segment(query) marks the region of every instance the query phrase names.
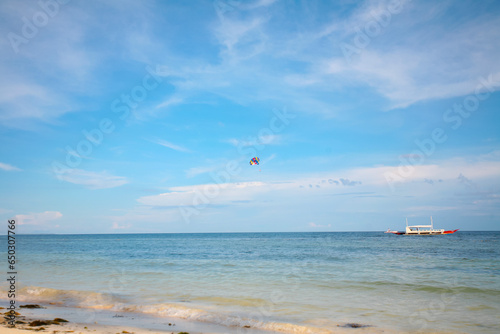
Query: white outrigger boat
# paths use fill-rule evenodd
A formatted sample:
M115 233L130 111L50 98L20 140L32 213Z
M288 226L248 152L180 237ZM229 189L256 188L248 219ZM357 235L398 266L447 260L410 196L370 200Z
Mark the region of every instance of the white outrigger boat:
M453 230L435 229L434 230L432 216L430 225L413 225L409 226L406 218L406 228L405 232L399 231L391 231L389 228L385 233L390 233L398 235L435 235L450 234L455 233L458 229Z

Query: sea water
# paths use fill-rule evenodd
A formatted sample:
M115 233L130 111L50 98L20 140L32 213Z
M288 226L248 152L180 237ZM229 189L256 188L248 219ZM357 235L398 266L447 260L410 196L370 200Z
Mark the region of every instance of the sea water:
M500 333L500 232L459 232L451 235L431 236L400 236L375 232L331 233L260 233L154 234L60 235L17 235L17 301L83 308L97 312L128 312L137 315L174 318L225 326L232 329L251 328L286 333L329 333L346 324L353 323L403 332L424 331L445 331L471 333ZM7 237L2 237L0 243L1 256L7 269ZM7 299L8 286L5 281L0 285L3 300Z

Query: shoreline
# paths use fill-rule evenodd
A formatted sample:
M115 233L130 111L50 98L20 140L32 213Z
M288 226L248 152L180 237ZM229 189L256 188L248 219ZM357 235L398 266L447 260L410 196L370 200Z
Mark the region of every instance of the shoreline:
M33 334L34 331L44 333L78 333L84 334L88 333L101 334L149 334L153 333L164 334L174 334L185 333L187 332L152 330L140 328L123 326L91 324L71 323L65 323L58 325L50 325L41 327L2 327L0 330L1 333L12 334ZM199 334L194 332L188 334Z
M38 327L31 327L27 326L19 327L5 327L0 328L0 333L13 334L32 334L34 331L44 333L79 333L84 334L88 333L101 334L149 334L153 333L164 334L173 334L188 333L186 332L157 330L153 330L135 327L112 325L89 324L75 323L65 323L58 325L49 325ZM189 332L191 334L200 334L202 333Z
M171 319L152 317L140 314L127 314L124 312L112 312L104 310L100 310L81 308L66 307L40 303L35 305L40 307L34 308L20 308L16 310L16 327L9 326L5 317L8 310L2 307L1 312L4 316L0 319L0 333L10 333L15 334L39 332L44 333L76 333L115 334L127 333L142 334L158 333L159 334L176 334L180 333L197 334L221 334L217 331L214 332L200 331L186 321L181 319L174 321Z
M17 310L16 321L21 322L14 327L9 326L3 316L0 322L0 333L13 334L32 334L36 332L56 334L70 333L85 334L89 333L100 334L150 334L154 333L161 334L261 334L284 333L268 330L262 330L230 326L225 326L180 319L158 317L142 314L80 308L64 307L51 305L37 304L41 308L21 308ZM458 333L453 331L435 331L431 330L411 332L372 326L339 326L333 330L317 332L307 330L306 334L318 334L322 333L335 334L381 333L388 334L397 334L404 333L425 334L436 333L445 334ZM61 319L51 324L42 324L43 321L53 321L56 319ZM36 320L42 321L37 326L29 326ZM8 310L2 307L1 313L5 315Z
M40 308L16 308L16 322L22 321L14 327L8 325L5 316L8 311L2 302L0 312L4 315L0 321L0 333L8 332L14 334L39 332L44 333L78 333L113 334L129 333L142 334L154 333L163 334L175 334L179 333L192 334L228 334L232 333L245 334L270 334L276 332L255 329L221 325L170 317L160 317L143 313L112 311L108 310L88 308L80 308L41 303L34 304ZM34 321L52 321L56 319L67 320L53 324L37 326L29 326ZM33 303L25 302L22 306Z

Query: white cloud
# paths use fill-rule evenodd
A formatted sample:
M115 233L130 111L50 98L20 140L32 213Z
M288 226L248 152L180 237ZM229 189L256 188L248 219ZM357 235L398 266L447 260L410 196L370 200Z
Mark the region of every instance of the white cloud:
M2 51L0 55L0 112L0 124L11 127L32 129L34 124L57 123L58 118L68 113L84 110L95 110L100 98L106 97L115 85L103 80L104 77L111 77L107 64L109 59L118 59L112 55L116 52L123 54L123 38L117 38L128 35L124 30L136 31L138 27L131 28L120 24L127 17L139 18L148 15L148 7L136 2L116 3L111 1L99 7L80 5L73 2L69 4L59 4L57 13L53 17L49 16L47 23L40 27L23 43L19 44L16 52L7 38L2 39ZM22 37L23 16L30 20L35 12L44 12L36 1L24 3L10 0L0 1L0 33L4 36L14 32ZM108 17L106 21L101 20L101 15ZM105 26L107 33L105 37L102 33ZM82 101L81 96L91 97Z
M370 183L377 184L387 183L388 178L392 179L395 183L409 183L417 180L422 181L435 179L442 180L452 180L456 181L465 179L470 182L470 180L482 180L493 179L500 176L500 161L484 161L468 162L463 159L458 158L440 162L440 164L426 165L419 165L413 166L409 164L401 166L389 166L355 169L351 171L351 175L358 177L365 177ZM462 176L467 174L467 179Z
M254 57L266 50L265 49L266 36L261 27L267 21L263 18L265 17L255 16L253 18L244 20L234 20L226 19L220 21L220 25L215 29L215 34L219 41L225 48L224 52L221 54L231 63Z
M132 224L128 223L130 224L121 225L117 222L113 222L112 227L112 229L130 229L132 226Z
M84 37L82 22L88 24L85 15L68 15L69 13L78 14L78 9L72 6L61 6L54 17L49 17L47 24L37 29L36 33L25 42L14 47L9 43L0 55L2 76L0 80L0 123L12 127L23 128L30 127L25 124L29 119L44 123L54 123L57 118L69 112L74 112L79 104L70 94L80 89L79 84L83 78L87 77L95 63L95 53L81 44ZM14 1L3 1L0 12L9 13L13 21L0 24L1 34L14 33L22 36L22 17L32 18L34 12L44 12L35 2L23 5ZM92 84L85 87L87 95L91 92Z
M192 152L188 149L183 147L172 143L161 139L157 139L153 141L151 142L153 142L160 145L177 151L182 152Z
M180 216L177 208L164 208L152 207L141 205L137 205L123 211L122 214L107 217L111 220L111 229L116 230L127 230L127 232L138 232L142 233L149 232L164 232L169 230L164 228L168 225L169 227L176 226L182 228L175 231L183 232L182 227L186 224L178 224ZM136 222L148 222L146 223L142 223L137 226Z
M297 219L306 220L309 229L329 229L328 219L334 215L370 214L390 211L391 215L414 215L419 216L458 211L464 214L474 214L486 208L489 213L498 204L500 171L500 162L485 159L449 159L430 165L416 166L414 173L395 185L395 191L391 190L383 173L398 171L398 166L380 166L345 169L299 176L285 175L271 177L272 181L207 184L173 187L160 194L137 198L138 205L122 216L112 217L112 221L122 226L141 220L153 222L149 227L159 230L182 230L187 228L213 230L220 226L220 217L237 217L247 210L269 217L279 213L280 218L288 223ZM465 188L457 179L461 172L478 185L475 189ZM350 184L356 179L356 191L345 192L353 187L343 186L341 179ZM437 180L432 186L424 180ZM250 224L241 229L251 228ZM192 227L186 227L189 223L193 223ZM339 228L336 221L335 228Z
M253 136L246 138L248 139L243 139L231 138L225 141L226 142L236 147L259 147L262 145L279 145L282 141L282 136L274 134L267 134L265 135Z
M128 183L128 180L124 177L111 175L104 171L102 172L95 172L87 171L79 169L67 169L56 176L60 179L72 183L82 185L90 189L101 189L112 188L120 186Z
M14 215L14 219L18 222L19 225L44 225L49 222L60 218L64 215L57 211L44 211L46 212L36 213Z
M171 97L162 102L155 107L156 109L167 108L171 106L176 105L183 103L183 99L179 97L175 96L173 97Z
M241 4L241 8L246 10L259 8L262 7L266 7L270 6L279 0L255 0L257 1L247 3L245 0L245 2L241 1L240 4Z
M327 228L331 227L331 224L324 225L313 223L315 222L311 222L308 224L310 227L317 228L324 228L329 227Z
M368 2L345 21L343 26L332 31L327 37L335 39L341 37L337 45L347 44L358 50L350 56L332 57L325 65L325 73L332 73L335 81L340 79L347 84L353 84L353 80L370 86L391 101L391 107L404 107L423 100L462 96L472 93L479 83L479 78L500 73L500 65L497 60L500 49L500 33L497 28L500 23L500 17L486 14L470 18L461 18L451 30L442 21L443 17L455 15L454 10L465 10L467 4L456 7L449 3L404 3L403 10L398 14L391 15L388 24L380 29L380 33L370 37L363 35L368 44L362 46L355 42L369 22L376 23L375 17L380 17L382 10L387 12L390 2L386 1L378 2ZM500 89L498 84L494 90Z
M452 206L413 206L415 207L411 207L407 208L408 211L419 212L428 212L445 211L458 210L459 208L460 207Z
M420 54L414 50L388 52L365 50L361 54L358 60L349 67L341 64L346 60L340 59L333 59L328 64L328 71L333 74L337 74L345 78L353 79L368 84L392 102L392 107L405 107L414 103L424 100L462 96L473 93L483 80L492 75L496 84L492 87L496 90L500 89L500 71L500 66L492 65L488 71L481 68L472 69L465 73L458 74L449 64L442 64L439 58L435 59L426 54ZM431 63L435 63L438 68L447 68L451 75L442 74L447 70L440 71L438 77L434 72L433 67L426 68L421 65Z
M140 197L137 201L142 204L152 206L168 207L208 205L217 205L234 203L248 201L254 199L257 194L263 192L268 185L261 182L243 182L239 183L209 184L190 186L175 187L168 189L171 191L157 195Z
M63 6L59 14L25 47L31 52L13 56L30 64L12 72L4 65L0 70L3 75L0 79L0 122L22 121L28 118L52 122L63 114L81 109L80 94L84 87L86 95L101 96L111 92L104 89L101 78L108 75L101 66L118 54L146 64L168 64L168 70L161 75L176 88L174 95L156 104L156 109L167 108L180 103L194 103L201 93L218 95L241 104L250 104L262 101L290 104L292 96L294 109L334 116L338 111L339 105L333 93L346 89L370 86L390 101L391 107L402 107L428 99L452 97L471 93L477 84L479 77L500 72L500 66L497 61L500 47L498 27L500 19L492 15L460 19L452 29L437 21L437 17L449 15L448 11L454 8L450 3L441 4L412 2L404 7L402 13L393 15L390 24L361 51L359 59L350 65L340 55L338 45L353 38L356 28L363 26L389 7L391 1L368 1L361 4L347 17L336 17L320 26L310 23L319 14L309 10L296 22L282 17L283 6L273 0L224 2L223 17L207 26L218 53L204 57L187 57L171 50L176 50L155 34L165 23L157 10L149 5L128 2L126 7L113 2L99 8L100 14L117 13L110 21L103 22L92 6ZM15 19L33 11L33 6L19 4L14 1L4 1L3 10ZM98 50L87 39L105 26L115 27L108 32L109 40L97 40ZM131 16L138 17L141 24L132 28L119 24ZM4 33L19 27L9 24L0 25ZM3 53L2 62L8 65L14 58ZM304 4L290 5L289 12L299 11ZM108 49L99 47L99 42L111 42ZM32 77L33 70L46 75ZM142 111L133 111L140 118ZM124 40L118 37L129 36Z
M4 163L1 163L0 161L0 169L2 169L6 171L20 171L22 170L14 166Z
M219 35L221 43L233 52L214 74L224 74L225 81L233 84L217 87L209 81L202 80L219 93L241 103L248 100L241 92L227 95L228 87L249 86L245 91L251 91L253 101L268 99L288 101L290 95L296 96L296 107L303 111L313 111L328 115L336 113L327 97L315 97L319 91L334 92L345 87L358 88L368 85L390 101L390 107L405 107L419 101L460 96L472 93L482 77L500 72L500 66L496 60L500 50L499 44L494 42L500 37L497 27L500 23L498 18L486 17L472 21L464 20L458 23L457 29L450 30L440 25L436 29L434 18L446 12L449 8L439 4L405 4L401 14L393 15L390 23L381 34L371 39L371 43L362 50L356 60L350 63L343 57L326 57L325 43L331 44L334 49L344 42L350 42L355 36L355 29L363 26L390 6L390 1L367 3L345 20L323 29L321 33L305 29L299 38L283 38L284 32L272 29L264 19L244 30L238 28L242 22L225 21L223 25L232 25L230 36ZM254 47L259 46L259 52L246 52L254 57L259 54L271 54L284 62L297 61L308 65L305 70L295 71L277 66L266 68L266 62L252 60L246 61L244 69L235 67L239 60L236 50L245 50L245 45ZM414 11L418 11L424 22L417 22L412 16ZM454 50L459 57L450 57L450 50ZM278 84L276 77L285 78ZM245 39L246 34L251 34L252 38ZM439 34L433 33L438 28ZM259 80L254 80L257 73ZM433 21L426 25L425 21Z
M34 119L38 119L44 121L58 117L68 110L65 104L65 98L56 93L51 91L49 88L38 83L30 82L33 80L27 78L23 79L21 75L14 75L11 69L2 70L5 74L0 80L0 122L6 125L15 126L19 120Z
M288 199L302 200L304 197L343 194L345 187L338 186L356 186L359 191L348 195L358 196L360 191L369 191L371 197L382 197L397 193L391 193L390 184L387 177L388 174L398 176L393 179L389 179L397 189L411 190L426 193L437 191L429 186L424 180L436 179L440 181L435 184L447 188L459 185L459 175L463 174L477 183L490 184L490 180L500 178L500 162L488 161L468 162L462 159L450 159L434 165L411 166L412 173L401 174L401 169L397 166L384 166L368 167L339 170L295 178L282 178L273 182L248 182L215 184L217 183L190 186L172 187L168 192L157 195L139 197L138 202L145 205L163 207L222 205L252 201L255 203L267 199L282 201Z

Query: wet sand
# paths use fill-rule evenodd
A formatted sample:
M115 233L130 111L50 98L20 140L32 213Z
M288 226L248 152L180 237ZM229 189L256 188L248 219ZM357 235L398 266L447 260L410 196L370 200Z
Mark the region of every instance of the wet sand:
M73 333L78 334L92 333L97 334L177 334L181 333L186 334L270 334L278 332L257 330L249 328L233 327L228 327L189 321L182 319L151 317L146 315L123 312L119 313L102 310L94 310L53 306L54 305L41 305L41 308L21 308L16 318L17 323L15 328L9 327L3 316L0 322L0 334L31 334L35 332L57 334ZM339 327L332 331L328 331L329 334L363 334L374 333L395 334L404 332L395 330L372 327L347 326L339 324ZM431 333L448 334L453 332L420 331L413 334L427 334ZM54 319L63 319L69 322L60 321L50 324L43 324L47 321L54 321ZM7 310L1 309L1 313L5 314ZM321 334L311 332L307 334Z

